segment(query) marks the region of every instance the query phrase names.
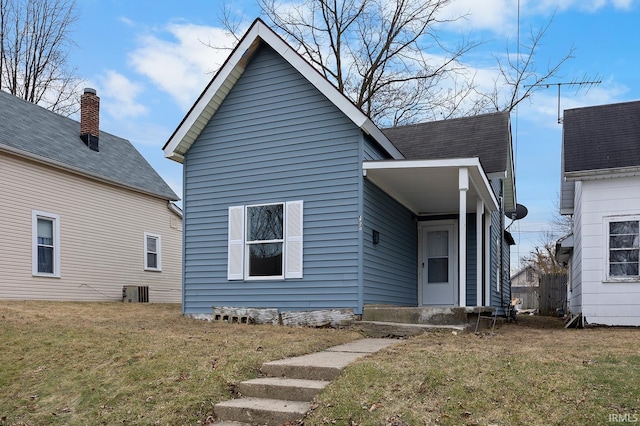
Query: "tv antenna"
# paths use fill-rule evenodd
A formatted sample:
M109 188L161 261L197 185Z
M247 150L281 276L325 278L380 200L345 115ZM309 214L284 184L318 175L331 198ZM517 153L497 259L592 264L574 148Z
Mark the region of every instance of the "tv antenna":
M563 119L561 113L561 86L577 86L576 90L576 94L581 89L585 87L587 88L587 92L593 87L603 82L596 76L597 79L590 80L585 77L581 80L575 79L569 82L547 83L540 83L532 85L526 85L523 87L540 87L549 88L552 86L557 86L557 98L558 124L561 124Z

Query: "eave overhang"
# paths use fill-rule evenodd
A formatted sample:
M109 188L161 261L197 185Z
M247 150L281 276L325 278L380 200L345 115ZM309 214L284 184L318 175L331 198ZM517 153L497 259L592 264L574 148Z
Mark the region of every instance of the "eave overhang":
M561 263L565 263L569 261L572 255L574 247L574 237L573 232L563 237L556 242L555 255L557 261Z
M363 162L363 173L365 177L411 211L418 216L459 213L460 198L459 177L459 169L464 168L468 169L469 181L469 188L467 192L467 213L475 212L477 204L473 200L481 200L488 211L495 211L499 210L499 204L495 196L478 158L460 158L441 160L401 160L367 161Z

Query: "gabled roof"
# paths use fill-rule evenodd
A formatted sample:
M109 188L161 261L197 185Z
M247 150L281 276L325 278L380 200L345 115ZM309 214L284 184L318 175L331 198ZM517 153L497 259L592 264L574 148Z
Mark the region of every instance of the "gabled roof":
M322 93L364 132L372 137L392 158L399 159L403 158L401 153L366 115L338 90L308 62L261 20L257 18L247 32L179 125L163 148L165 156L178 162L182 162L186 153L211 119L230 91L243 73L246 67L262 44L267 44L280 55Z
M0 90L0 150L41 162L95 179L168 200L178 200L178 197L128 140L100 131L99 143L101 151L97 152L88 148L80 138L80 123L74 120L57 114Z
M409 125L385 129L383 131L392 143L401 151L405 158L413 160L430 159L468 158L475 157L479 159L485 172L490 175L495 173L505 176L505 192L506 210L515 209L515 182L511 141L510 114L505 111L474 116Z
M563 137L564 173L567 177L590 173L600 174L605 171L619 171L626 168L640 168L640 101L628 102L564 110Z

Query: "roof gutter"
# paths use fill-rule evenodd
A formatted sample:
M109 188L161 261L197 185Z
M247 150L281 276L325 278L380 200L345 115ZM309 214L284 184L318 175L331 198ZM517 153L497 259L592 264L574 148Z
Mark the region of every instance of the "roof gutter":
M629 167L625 167L601 169L584 170L578 171L566 172L564 173L566 181L591 180L626 177L632 177L640 175L640 166L631 166Z

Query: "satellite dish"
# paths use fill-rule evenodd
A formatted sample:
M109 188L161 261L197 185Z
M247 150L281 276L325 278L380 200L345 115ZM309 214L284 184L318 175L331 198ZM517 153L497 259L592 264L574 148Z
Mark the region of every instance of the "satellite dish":
M516 204L516 208L515 211L511 212L505 212L505 216L513 220L518 220L522 219L527 216L528 212L528 210L524 205L520 204Z

